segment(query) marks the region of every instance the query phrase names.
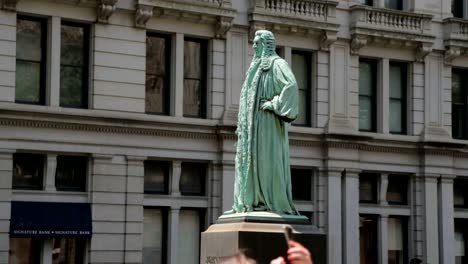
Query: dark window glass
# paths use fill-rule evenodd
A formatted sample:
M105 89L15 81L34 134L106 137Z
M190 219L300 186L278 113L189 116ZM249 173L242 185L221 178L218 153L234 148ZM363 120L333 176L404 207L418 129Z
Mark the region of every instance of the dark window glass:
M306 200L310 201L312 198L312 170L308 169L301 169L291 168L292 195L293 200Z
M408 177L404 175L389 175L388 178L388 184L386 198L388 203L391 204L408 204L407 196L408 190Z
M367 131L376 132L376 104L377 82L376 83L377 75L376 77L377 62L370 60L360 60L359 65L359 131Z
M399 10L403 10L403 0L385 0L385 7L387 8Z
M378 263L378 235L377 237L378 231L378 215L360 215L359 235L360 249L360 264L373 264Z
M10 244L9 254L9 258L8 263L11 264L38 263L41 257L42 243L41 239L33 238L10 238L9 244Z
M13 189L26 189L41 190L43 187L43 179L45 159L45 155L37 154L15 153L13 156Z
M313 212L305 211L299 211L299 214L307 217L310 223L313 223Z
M88 61L89 51L89 25L80 24L62 21L61 30L61 55L60 78L60 106L64 107L83 108L88 108L88 71L89 65Z
M467 77L468 71L454 69L452 72L452 137L458 139L468 139L467 130L467 110L468 112L467 103Z
M389 90L390 97L390 126L390 132L396 134L406 134L406 115L407 117L406 109L407 75L407 68L406 64L402 63L398 63L390 62L390 69L389 83L390 91Z
M408 229L407 218L403 217L388 217L388 232L387 230L388 237L388 264L407 264L408 252Z
M184 84L183 107L183 115L189 117L205 117L206 105L206 72L207 48L206 41L197 39L186 38L184 42Z
M464 3L463 5L464 0L452 0L452 12L453 16L459 18L463 18L463 13Z
M454 249L455 260L455 264L467 264L468 262L468 257L466 253L468 252L468 219L454 219L455 240Z
M144 162L144 192L149 193L168 194L169 192L168 183L169 185L169 175L171 163L164 161L158 161L148 160Z
M46 62L47 38L47 24L45 19L18 16L16 31L16 78L15 101L19 103L38 104L45 104Z
M275 50L276 54L282 58L284 59L284 48L282 47L277 46Z
M164 35L149 33L146 38L146 90L145 111L148 113L167 115L169 114L170 76L170 65L171 43L171 39L169 35Z
M359 177L359 202L364 203L377 203L377 190L379 174L364 173L361 173Z
M206 168L206 164L198 163L192 163L184 162L181 166L181 176L179 186L180 191L182 195L197 195L201 196L205 195Z
M85 246L85 240L80 239L68 238L53 238L52 264L69 264L82 263L84 262Z
M369 6L373 6L373 0L362 0L362 3Z
M291 123L294 125L305 126L310 125L310 120L311 86L311 82L310 78L311 74L311 64L312 54L309 52L293 50L292 53L292 69L296 78L298 86L299 98L299 114L297 119Z
M167 220L168 210L164 208L144 208L143 231L143 264L166 263L167 239Z
M468 187L468 178L456 178L453 183L454 201L454 207L459 208L468 208L468 191L467 193Z
M60 191L86 191L86 183L88 162L88 158L85 156L65 156L59 155L57 157L57 161L56 176L55 181L56 189Z

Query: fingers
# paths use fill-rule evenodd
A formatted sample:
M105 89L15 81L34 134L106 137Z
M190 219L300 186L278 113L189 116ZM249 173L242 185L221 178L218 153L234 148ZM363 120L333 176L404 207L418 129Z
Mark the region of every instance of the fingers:
M284 259L283 257L279 257L275 259L270 262L270 264L286 264Z
M305 248L305 247L298 243L290 239L289 243L291 247L288 251L288 260L293 264L312 264L311 255L308 249Z

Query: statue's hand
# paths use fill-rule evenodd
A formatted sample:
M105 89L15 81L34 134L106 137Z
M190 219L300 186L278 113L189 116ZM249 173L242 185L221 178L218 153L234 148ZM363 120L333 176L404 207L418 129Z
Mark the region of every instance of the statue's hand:
M269 110L273 111L273 105L271 101L267 101L263 103L260 108L263 111Z

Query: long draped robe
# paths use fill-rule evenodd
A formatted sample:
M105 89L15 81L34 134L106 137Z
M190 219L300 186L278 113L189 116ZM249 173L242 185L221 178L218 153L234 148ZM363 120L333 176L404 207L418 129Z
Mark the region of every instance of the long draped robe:
M298 112L298 88L295 78L286 61L274 54L266 58L258 58L254 59L247 73L246 79L242 88L238 119L238 126L236 132L238 137L235 170L236 174L233 211L239 213L254 211L267 211L282 214L298 214L292 202L288 136L287 123L297 118ZM261 105L267 101L271 101L274 110L260 110Z

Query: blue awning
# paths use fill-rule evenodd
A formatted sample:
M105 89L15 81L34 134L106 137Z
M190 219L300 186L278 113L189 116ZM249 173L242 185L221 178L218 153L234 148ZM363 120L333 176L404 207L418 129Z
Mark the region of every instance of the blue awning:
M67 238L89 238L92 234L91 208L89 203L68 203L46 202L34 202L11 201L10 237L22 237Z

